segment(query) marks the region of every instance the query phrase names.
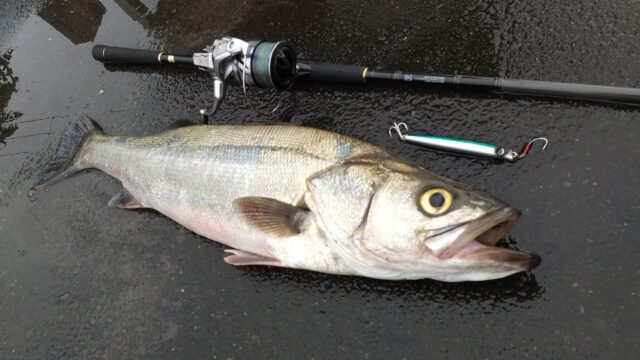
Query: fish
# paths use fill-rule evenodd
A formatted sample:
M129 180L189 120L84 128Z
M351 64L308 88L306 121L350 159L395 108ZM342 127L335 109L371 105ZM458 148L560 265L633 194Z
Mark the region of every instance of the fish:
M46 165L34 185L39 190L86 169L97 169L119 180L123 187L107 204L111 207L127 209L154 209L193 232L227 246L224 262L237 266L271 266L306 270L339 275L359 276L390 280L431 279L448 282L492 280L535 268L541 261L539 254L511 249L496 245L520 218L521 213L495 197L460 183L438 176L383 148L349 136L315 128L284 124L215 125L193 125L144 136L107 135L96 122L86 115L80 115L66 126L55 154Z

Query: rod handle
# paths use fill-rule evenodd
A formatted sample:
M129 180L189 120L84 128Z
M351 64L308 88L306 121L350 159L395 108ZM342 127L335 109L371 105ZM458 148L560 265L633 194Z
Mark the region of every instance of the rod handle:
M355 83L365 83L365 71L366 67L357 65L334 64L317 62L305 61L309 66L309 74L307 79L315 81L326 82Z
M93 58L101 62L110 63L119 63L142 64L150 65L157 64L164 64L168 62L163 60L163 54L158 51L144 50L118 47L99 45L95 45L92 50Z

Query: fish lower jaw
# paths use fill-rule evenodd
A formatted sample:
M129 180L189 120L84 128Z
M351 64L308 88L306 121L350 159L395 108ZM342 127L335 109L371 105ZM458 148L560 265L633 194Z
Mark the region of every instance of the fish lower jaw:
M431 237L425 240L425 244L428 250L438 258L443 260L458 256L458 254L470 244L471 247L477 247L478 245L493 246L498 242L519 219L520 212L511 208L503 208L492 212L482 217L463 225L454 227L450 230Z
M509 229L513 226L514 220L509 220L497 224L482 233L476 237L462 242L463 246L454 253L443 253L446 257L462 259L466 257L471 257L476 252L480 252L487 251L491 248L514 251L509 249L497 246L496 244L504 237Z
M487 245L483 244L476 240L473 240L467 244L451 258L462 259L464 259L470 257L472 257L474 252L480 250L481 250L489 247L493 245Z
M483 217L461 227L452 230L450 235L443 234L439 236L449 236L449 239L454 238L445 249L432 254L441 260L472 261L479 265L488 265L493 264L497 266L525 270L531 269L540 264L540 257L536 254L517 251L502 247L496 246L499 240L504 237L512 226L516 223L520 216L520 212L511 208L504 208L495 211Z
M525 252L519 251L496 245L499 241L515 223L515 219L511 219L497 224L487 230L471 240L466 240L463 247L448 258L453 259L471 261L487 264L492 263L505 267L509 267L520 270L529 270L535 268L540 264L541 260L540 256L534 253Z
M524 252L496 246L488 245L483 244L475 240L469 243L461 250L454 255L451 259L471 261L478 263L483 263L487 264L491 263L498 264L503 267L508 267L523 271L532 269L538 266L541 262L541 258L538 254L530 252Z

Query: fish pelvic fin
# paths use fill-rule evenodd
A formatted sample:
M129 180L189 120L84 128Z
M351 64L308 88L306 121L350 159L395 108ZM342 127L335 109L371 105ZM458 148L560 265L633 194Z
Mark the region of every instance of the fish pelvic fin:
M126 209L136 209L145 207L126 189L124 188L108 202L108 207L116 207Z
M279 238L297 235L301 232L301 225L309 212L307 211L275 199L260 197L242 197L233 201L234 205L241 214L251 225L264 232Z
M103 132L100 126L85 114L82 114L74 118L67 126L63 132L60 143L53 158L46 164L43 171L34 183L34 188L40 188L55 183L72 175L85 168L77 162L77 155L82 146L88 138L97 133L102 134Z
M223 259L226 263L236 266L261 265L268 266L283 266L283 264L278 260L247 252L240 250L232 249L228 249L224 252L231 254Z

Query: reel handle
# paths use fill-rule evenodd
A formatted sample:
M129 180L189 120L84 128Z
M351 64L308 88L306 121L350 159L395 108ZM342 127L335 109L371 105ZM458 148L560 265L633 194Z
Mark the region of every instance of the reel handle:
M104 63L122 63L135 64L154 65L178 63L183 64L189 64L193 65L193 58L185 56L176 56L157 51L136 49L109 46L99 45L95 45L92 50L92 54L94 59Z

